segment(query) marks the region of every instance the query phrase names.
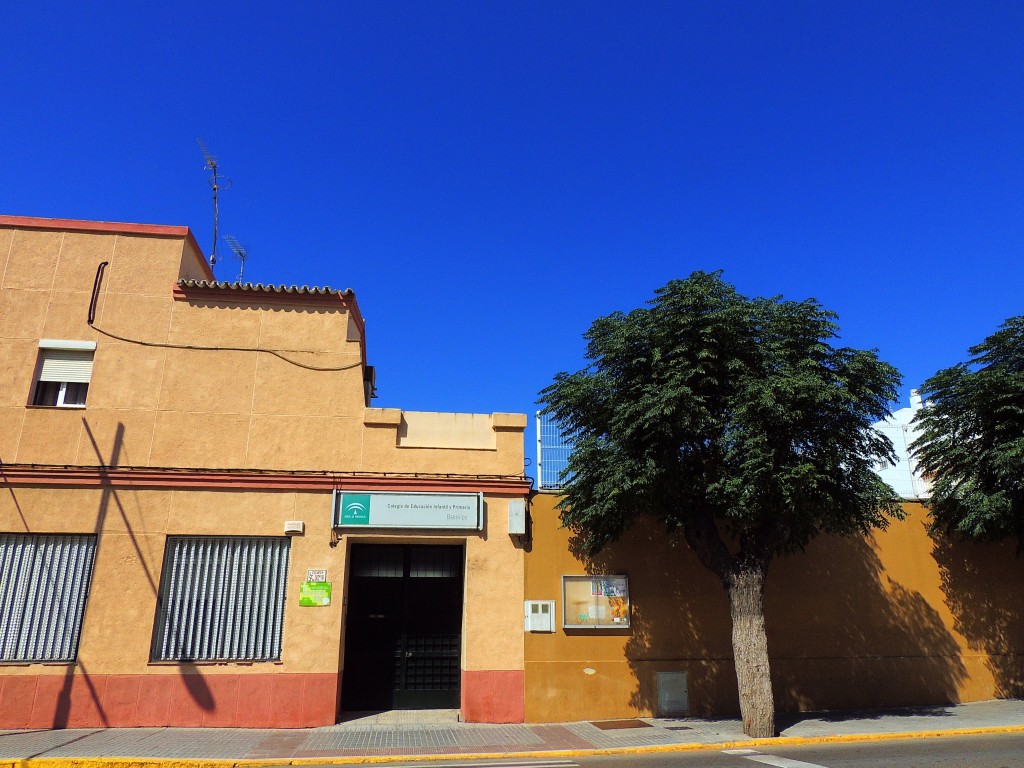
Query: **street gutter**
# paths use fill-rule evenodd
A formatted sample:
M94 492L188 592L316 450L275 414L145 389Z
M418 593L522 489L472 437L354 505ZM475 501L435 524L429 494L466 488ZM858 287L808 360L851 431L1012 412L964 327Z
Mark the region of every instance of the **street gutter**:
M611 756L629 754L657 754L724 750L728 749L778 747L916 739L929 739L985 735L1024 733L1024 725L887 733L847 734L801 737L781 737L709 743L696 743L585 749L403 755L352 755L329 757L244 759L193 759L128 757L0 758L0 768L255 768L283 766L346 765L374 765L452 760L465 761Z

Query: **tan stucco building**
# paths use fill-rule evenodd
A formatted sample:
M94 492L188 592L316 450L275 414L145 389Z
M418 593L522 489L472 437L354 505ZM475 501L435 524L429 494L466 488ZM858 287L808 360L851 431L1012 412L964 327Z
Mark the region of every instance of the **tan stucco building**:
M218 283L187 228L2 217L0 225L0 617L0 728L151 725L306 726L333 723L345 709L456 706L466 721L521 722L525 709L522 615L524 556L521 531L529 482L523 475L525 415L423 413L370 407L373 384L362 317L352 291Z

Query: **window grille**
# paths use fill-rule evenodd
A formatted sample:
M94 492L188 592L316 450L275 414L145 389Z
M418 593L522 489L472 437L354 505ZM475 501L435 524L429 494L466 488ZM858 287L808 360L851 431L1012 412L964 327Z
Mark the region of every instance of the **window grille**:
M537 424L538 488L542 490L560 490L564 485L563 471L567 468L569 457L572 451L572 439L564 434L556 421L548 414L539 411L536 416Z
M462 576L463 562L462 548L453 547L425 546L423 547L411 547L410 552L409 574L410 578L456 578Z
M155 627L152 654L154 660L206 661L211 660L279 660L281 655L283 620L290 540L280 537L168 537Z
M405 575L404 564L404 546L392 546L374 545L370 547L353 548L352 563L350 570L352 577L395 578L401 578Z
M72 661L76 658L84 610L95 557L96 537L87 535L0 534L0 661L15 662Z

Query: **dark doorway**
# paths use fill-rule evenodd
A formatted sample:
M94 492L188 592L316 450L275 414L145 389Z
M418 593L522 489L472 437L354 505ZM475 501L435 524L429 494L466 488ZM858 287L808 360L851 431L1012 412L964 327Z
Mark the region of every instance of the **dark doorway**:
M353 544L350 553L347 618L345 632L345 659L342 686L342 709L348 711L402 709L458 708L460 704L460 670L463 586L463 546Z

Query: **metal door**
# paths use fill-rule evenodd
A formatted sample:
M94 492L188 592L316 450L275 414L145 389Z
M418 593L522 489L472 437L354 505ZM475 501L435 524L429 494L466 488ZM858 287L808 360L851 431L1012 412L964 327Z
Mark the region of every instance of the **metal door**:
M351 548L345 645L345 662L342 685L342 708L347 711L401 709L457 708L459 704L463 575L463 548L459 546L401 545L355 545Z

